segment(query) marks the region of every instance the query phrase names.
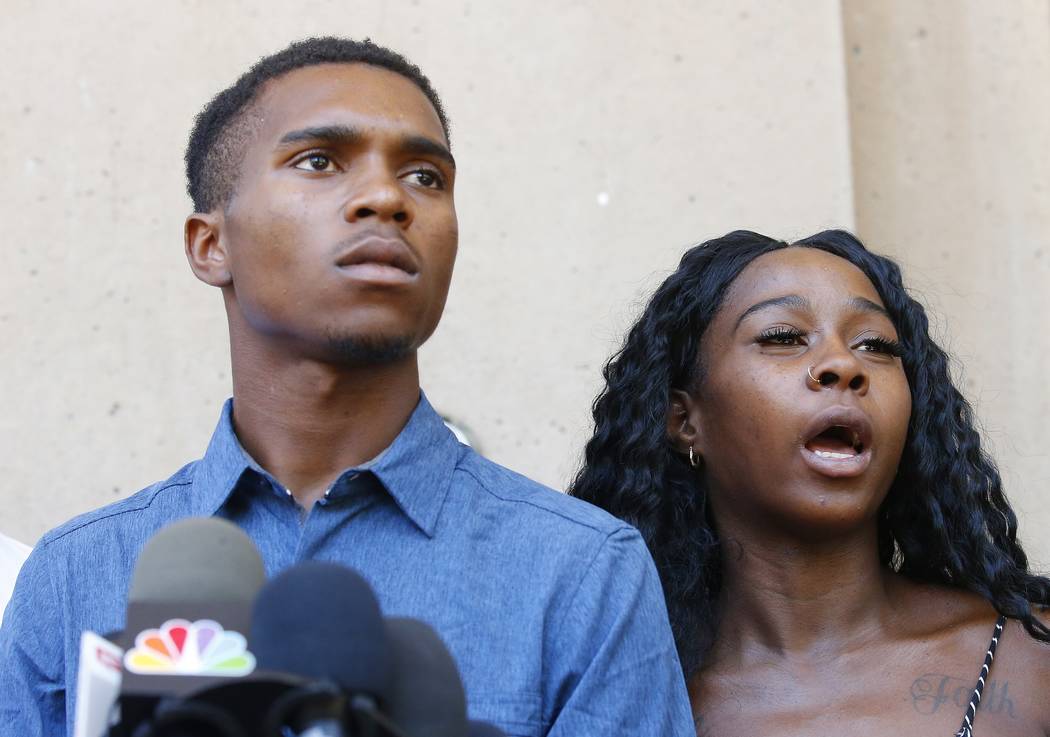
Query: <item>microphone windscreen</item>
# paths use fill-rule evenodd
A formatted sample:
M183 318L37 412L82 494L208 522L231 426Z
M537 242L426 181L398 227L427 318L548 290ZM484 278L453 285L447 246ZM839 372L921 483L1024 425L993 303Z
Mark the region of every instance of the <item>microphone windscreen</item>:
M249 537L236 525L220 518L188 518L176 522L160 530L143 547L134 570L128 596L129 604L141 602L179 602L252 601L265 583L265 573L261 557Z
M354 571L338 564L309 560L285 570L266 585L259 594L253 610L250 644L259 668L315 679L329 679L348 692L369 694L381 702L385 701L391 682L391 666L387 638L378 602L368 583Z
M143 546L133 572L129 589L126 622L120 643L126 650L123 660L124 673L121 684L121 722L126 725L136 725L150 718L159 698L182 696L213 683L250 674L256 665L253 656L246 648L246 634L250 628L251 605L265 582L265 570L257 549L245 533L233 523L217 518L184 518L160 530Z
M486 722L472 720L469 724L468 733L468 737L506 737L505 733L498 728Z
M383 710L407 737L467 737L467 708L465 694L457 664L438 634L424 622L410 618L388 618L385 622L393 669L393 682Z

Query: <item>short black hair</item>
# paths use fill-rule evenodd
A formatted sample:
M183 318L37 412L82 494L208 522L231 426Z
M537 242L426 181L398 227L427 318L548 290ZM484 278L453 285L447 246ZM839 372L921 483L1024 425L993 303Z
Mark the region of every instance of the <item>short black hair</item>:
M448 120L439 97L422 71L403 56L366 38L362 41L333 37L316 37L295 42L284 49L259 60L231 86L218 93L196 117L185 154L188 193L197 212L206 212L226 203L234 191L245 146L256 126L248 113L266 82L299 68L332 63L363 63L390 70L410 80L424 93L436 111L446 137L450 140Z

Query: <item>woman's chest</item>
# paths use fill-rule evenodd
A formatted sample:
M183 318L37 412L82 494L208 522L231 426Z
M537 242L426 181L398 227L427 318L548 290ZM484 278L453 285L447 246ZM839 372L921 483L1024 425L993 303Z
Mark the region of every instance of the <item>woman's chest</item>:
M848 734L852 737L954 737L962 726L971 701L977 704L973 737L1046 737L1042 725L1047 706L1039 691L1007 667L988 675L979 701L973 697L979 674L955 668L908 667L871 657L865 669L829 666L804 670L763 669L746 677L727 675L698 678L690 690L698 737L730 737L751 736L804 737Z

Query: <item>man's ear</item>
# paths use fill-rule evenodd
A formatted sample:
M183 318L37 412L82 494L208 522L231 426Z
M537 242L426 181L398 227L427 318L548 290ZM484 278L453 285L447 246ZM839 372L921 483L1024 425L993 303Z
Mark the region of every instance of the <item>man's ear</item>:
M702 440L700 433L700 409L699 404L693 396L684 390L672 389L670 393L670 399L667 417L667 436L676 450L684 455L688 454L689 448L693 448L697 455L703 456Z
M221 213L212 212L208 213L192 213L185 222L185 251L190 266L197 278L209 285L220 287L229 286L232 282L228 253L222 234L223 217Z

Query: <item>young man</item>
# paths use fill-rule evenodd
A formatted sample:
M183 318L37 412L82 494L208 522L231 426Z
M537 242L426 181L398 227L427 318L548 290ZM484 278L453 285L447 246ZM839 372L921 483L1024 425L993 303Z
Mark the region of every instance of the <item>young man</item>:
M638 533L604 513L484 460L454 439L420 391L416 351L435 329L444 306L457 248L457 222L453 198L456 171L441 103L422 73L399 55L367 42L312 38L265 59L212 101L198 118L185 159L195 212L185 221L186 253L194 274L223 293L230 332L234 390L203 458L126 500L74 520L44 536L24 568L0 633L0 725L21 737L59 734L71 724L77 641L83 628L105 633L122 628L128 579L139 549L156 530L183 516L218 515L240 524L260 548L269 575L309 557L342 562L362 572L374 586L386 613L419 617L439 630L461 667L472 717L495 723L510 735L692 735L688 704L655 569Z

